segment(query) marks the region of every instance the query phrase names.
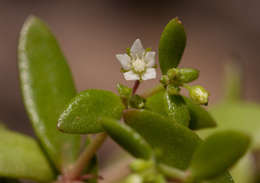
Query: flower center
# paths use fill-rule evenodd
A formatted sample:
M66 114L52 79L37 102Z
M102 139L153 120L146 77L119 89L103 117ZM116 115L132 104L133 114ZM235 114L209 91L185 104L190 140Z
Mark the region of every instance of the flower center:
M146 62L145 64L144 60L138 58L132 62L132 64L134 71L138 72L139 73L144 72L146 68Z

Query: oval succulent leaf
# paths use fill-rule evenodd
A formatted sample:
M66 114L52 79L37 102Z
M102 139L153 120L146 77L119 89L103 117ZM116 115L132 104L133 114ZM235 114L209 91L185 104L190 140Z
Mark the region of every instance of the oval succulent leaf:
M199 105L200 104L195 104L192 100L186 97L184 97L184 99L187 105L190 115L190 121L189 128L196 130L204 128L214 127L217 125L214 119L208 111L204 108Z
M179 71L179 76L178 80L182 83L189 83L195 80L199 77L199 70L191 68L180 68Z
M91 89L79 93L68 105L66 109L59 118L58 127L61 131L68 133L77 133L81 134L96 133L104 131L102 125L99 121L99 117L108 117L116 119L120 119L124 107L119 97L113 93L109 91L101 90Z
M208 179L213 178L225 172L229 168L236 163L238 159L242 157L248 149L250 142L250 138L243 133L236 131L226 130L228 131L217 132L205 139L205 142L201 144L195 152L192 159L191 163L190 168L191 175L197 179Z
M70 70L59 46L54 36L46 25L41 20L31 15L26 21L21 31L18 49L18 54L21 88L26 109L35 131L47 153L58 169L62 169L70 165L76 158L78 154L80 146L80 138L79 136L63 134L58 131L56 127L59 115L61 114L65 107L65 106L76 93L75 87L73 81Z
M117 143L123 148L135 157L138 158L144 159L148 159L152 158L153 152L151 147L150 146L136 131L125 124L120 123L116 120L108 118L102 118L101 121L102 124L104 129L113 140Z
M156 112L164 116L168 116L167 112L166 108L167 110L167 102L164 97L165 95L165 89L151 96L146 99L145 108L148 110L152 110L150 111Z
M190 114L187 106L182 96L178 95L170 95L166 92L165 91L165 96L167 103L167 111L169 118L170 118L181 124L188 127L190 119Z
M201 142L198 136L193 132L187 128L177 123L172 121L157 113L151 111L145 110L129 110L124 112L124 118L128 125L134 129L155 149L159 151L157 157L161 162L166 164L170 166L176 167L182 169L186 169L188 166L191 159L192 155L196 148Z
M159 44L159 61L161 70L163 74L166 74L168 70L174 67L177 67L179 63L186 45L186 34L184 30L184 28L181 22L178 18L174 18L167 24L161 36Z
M50 181L54 179L54 174L50 165L47 159L39 146L34 139L28 136L17 133L7 130L1 130L0 137L1 138L0 145L0 177L16 178L27 179L42 182L46 182Z
M225 173L215 178L209 180L205 180L201 182L203 183L234 183L234 181L232 177L229 172L225 172Z
M152 96L147 98L145 106L145 108L150 110L161 114L168 118L185 126L188 126L190 119L190 114L187 106L182 96L178 95L170 95L164 90Z

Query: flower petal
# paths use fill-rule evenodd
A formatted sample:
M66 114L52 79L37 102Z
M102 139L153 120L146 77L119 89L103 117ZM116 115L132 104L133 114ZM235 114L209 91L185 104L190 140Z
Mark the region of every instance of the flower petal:
M130 70L131 66L130 64L131 62L131 58L126 54L117 54L116 57L120 63L123 69L128 70Z
M145 51L143 47L140 39L136 39L133 44L130 50L131 54L135 59L137 55L139 57L141 58L144 54Z
M156 78L156 69L152 68L148 68L144 74L143 73L142 80L147 80Z
M155 52L149 51L151 52L147 52L144 59L145 59L145 60L147 67L153 67L155 64Z
M129 71L124 73L124 78L127 80L140 80L140 79L139 75L133 72L133 71Z

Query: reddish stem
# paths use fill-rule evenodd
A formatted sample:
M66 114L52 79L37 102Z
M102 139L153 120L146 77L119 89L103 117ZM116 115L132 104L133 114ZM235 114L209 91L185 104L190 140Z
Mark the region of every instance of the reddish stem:
M140 84L140 81L138 80L136 80L133 87L132 94L134 95L136 92Z

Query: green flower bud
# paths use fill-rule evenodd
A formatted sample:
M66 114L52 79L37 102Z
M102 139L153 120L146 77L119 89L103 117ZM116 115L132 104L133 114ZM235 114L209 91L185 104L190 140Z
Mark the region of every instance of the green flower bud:
M131 107L133 108L137 108L140 109L144 107L145 103L145 99L138 95L133 95L132 97L131 95L130 101L131 102L129 102Z
M131 174L133 175L129 175L124 182L125 183L142 183L143 181L143 180L142 176L141 176L137 174Z
M117 90L119 94L119 95L121 98L125 98L125 99L130 97L132 92L132 89L128 87L121 84L117 84L116 88L117 86Z
M180 87L179 87L171 84L167 86L167 91L169 95L178 95L180 91Z
M179 74L179 70L176 68L172 68L168 70L167 75L170 81L171 80L175 80L176 78Z
M187 89L189 89L189 93L191 98L193 101L202 105L206 105L208 104L208 100L209 94L204 88L198 85L194 86L192 86Z
M179 68L178 81L182 83L187 83L191 82L195 80L199 77L199 70L190 68L181 68L180 70Z
M162 75L161 79L160 80L161 83L165 86L169 84L169 79L167 75Z
M148 161L141 159L137 159L131 163L130 166L131 170L135 172L141 172L148 169L152 168L154 164L153 163L152 161Z

